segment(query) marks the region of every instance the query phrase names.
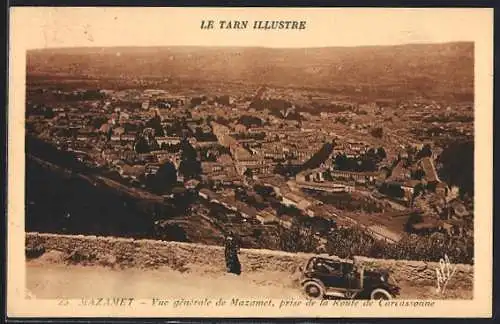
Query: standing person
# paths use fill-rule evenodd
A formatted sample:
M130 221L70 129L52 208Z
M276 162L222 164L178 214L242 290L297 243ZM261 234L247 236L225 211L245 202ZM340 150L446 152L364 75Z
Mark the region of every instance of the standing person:
M225 257L227 272L232 273L239 275L241 272L241 265L238 257L239 249L239 243L232 232L229 232L225 239Z

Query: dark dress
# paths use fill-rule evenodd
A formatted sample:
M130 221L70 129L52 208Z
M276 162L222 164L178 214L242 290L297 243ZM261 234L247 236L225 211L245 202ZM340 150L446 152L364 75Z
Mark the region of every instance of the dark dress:
M227 272L239 275L241 272L241 266L240 262L238 258L239 246L236 240L232 237L228 237L225 241L225 257Z

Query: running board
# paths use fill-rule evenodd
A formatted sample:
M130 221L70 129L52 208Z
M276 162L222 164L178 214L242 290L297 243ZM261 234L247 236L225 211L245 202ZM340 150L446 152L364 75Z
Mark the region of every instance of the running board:
M341 288L333 290L327 290L325 294L326 295L331 297L348 298L352 298L358 294L361 290L359 289L353 290L349 290Z
M332 297L346 298L345 294L340 292L336 292L338 291L334 292L327 292L326 295Z
M334 288L329 288L325 289L328 291L337 292L344 292L348 291L353 292L358 292L363 290L358 288L347 289L347 288L336 287Z

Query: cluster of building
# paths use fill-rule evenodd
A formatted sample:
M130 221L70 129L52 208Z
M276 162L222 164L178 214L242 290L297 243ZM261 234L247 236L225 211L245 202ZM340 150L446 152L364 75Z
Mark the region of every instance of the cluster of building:
M286 162L298 165L302 164L313 156L321 147L324 143L324 137L320 136L314 136L313 132L309 131L304 131L299 128L294 127L280 128L278 129L272 126L251 128L247 129L249 134L266 134L262 139L247 139L239 140L235 138L238 133L238 127L242 124L236 124L231 127L212 122L211 124L213 132L221 145L228 147L235 162L238 173L242 175L249 169L253 175L261 175L272 174L277 164Z
M310 190L329 194L361 192L371 193L382 185L399 187L404 193L396 202L405 202L411 208L421 187L427 188L426 194L449 199L453 192L437 175L434 156L422 158L408 166L408 157L399 153L398 145L405 135L400 136L394 141L366 135L376 122L362 114L355 114L356 109L376 113L376 118L387 118L379 108L370 106L350 108L334 114L326 112L319 114L300 112L301 120L287 119L287 115L295 111L293 107L275 114L266 109L256 109L250 105L251 97L213 96L174 96L165 91L151 89L144 91L103 91L104 99L56 103L49 114L40 114L37 109L28 109L27 129L46 141L50 141L62 149L76 152L86 163L118 172L120 176L133 182L140 182L144 176L154 175L164 163L171 162L178 171L181 161L181 143L187 140L198 153L201 166L201 180L203 184L216 183L226 187L229 192L236 186L243 187L255 182L271 188L283 206L295 208L307 217L334 220L338 224L351 224L357 221L342 215L338 209L313 198L304 192ZM290 228L293 222L293 215L278 215L274 208L258 209L240 201L230 194L222 194L206 186L198 192L203 199L239 213L243 219L254 220L261 224L278 224ZM339 154L351 159L361 158L373 147L384 147L387 153L386 162L399 159L394 165L382 164L375 171L359 172L340 170L335 167L334 157ZM320 150L325 143L334 143L333 151L320 167L304 170L288 180L277 176L275 170L278 165L302 166ZM285 94L262 88L253 97L268 99ZM392 241L396 240L393 233L384 234L384 226L369 227L374 236L385 236ZM140 151L137 146L140 138L146 139L147 152ZM159 118L161 126L156 130L148 124L154 118ZM339 116L350 122L333 122ZM423 176L416 180L414 176L418 169ZM211 158L204 157L201 152L210 153ZM353 128L350 123L363 126ZM376 200L379 194L369 196ZM178 180L183 181L182 176L178 173ZM303 98L295 98L300 102Z

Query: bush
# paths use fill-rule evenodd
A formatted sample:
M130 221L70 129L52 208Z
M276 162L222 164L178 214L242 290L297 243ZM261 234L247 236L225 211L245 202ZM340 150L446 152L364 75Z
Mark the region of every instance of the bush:
M280 228L279 233L279 241L278 243L279 249L288 252L306 252L310 253L316 251L317 243L313 235L313 230L309 227L299 227L298 225L294 225L291 229Z
M37 258L44 254L45 252L45 248L43 245L39 244L36 245L32 247L26 247L25 252L26 258L30 259Z
M97 256L95 253L83 251L81 250L75 250L70 253L70 254L67 259L70 263L80 263L91 262L97 260Z
M402 239L396 244L392 244L379 240L375 239L364 232L361 228L354 227L352 228L342 228L333 232L328 239L327 252L330 254L345 258L351 255L357 255L375 258L393 259L414 260L439 262L446 254L453 263L473 264L473 238L457 238L438 233L423 236L411 235L404 235Z

